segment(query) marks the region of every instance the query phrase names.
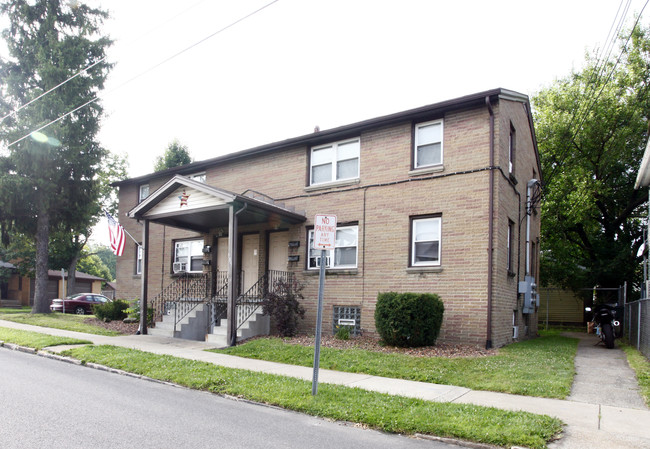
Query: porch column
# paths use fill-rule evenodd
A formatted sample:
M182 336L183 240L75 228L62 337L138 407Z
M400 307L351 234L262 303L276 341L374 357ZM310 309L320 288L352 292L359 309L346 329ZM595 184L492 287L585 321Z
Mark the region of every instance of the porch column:
M236 311L237 289L237 243L238 239L237 232L237 216L234 210L234 205L230 205L229 210L229 229L228 233L229 237L228 254L228 288L227 311L228 328L227 329L227 338L228 346L234 346L236 343L236 336L237 322Z
M149 236L149 220L145 219L142 234L142 248L143 246L142 256L141 291L140 306L140 333L144 335L148 334L147 330L148 284L148 258Z

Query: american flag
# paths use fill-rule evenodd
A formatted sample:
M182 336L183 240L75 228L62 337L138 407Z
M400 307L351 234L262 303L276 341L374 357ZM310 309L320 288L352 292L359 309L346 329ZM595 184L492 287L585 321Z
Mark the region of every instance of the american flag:
M105 212L108 221L109 235L110 245L111 249L116 256L121 256L123 252L125 244L125 232L123 227L106 211Z

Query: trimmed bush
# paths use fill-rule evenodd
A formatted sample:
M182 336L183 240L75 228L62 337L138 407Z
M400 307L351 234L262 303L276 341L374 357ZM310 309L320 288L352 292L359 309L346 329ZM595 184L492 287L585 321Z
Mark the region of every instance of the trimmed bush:
M403 293L387 292L378 295L375 311L375 322L376 328L384 343L391 346L408 347L430 346L435 344L441 327L444 310L444 306L437 294Z
M125 313L128 315L124 319L125 322L140 322L140 299L136 299L131 302L129 308L125 309ZM147 307L147 325L154 325L154 307Z
M129 306L128 302L121 300L115 300L100 304L93 305L93 312L95 316L99 319L104 321L109 322L113 320L121 320L127 317L126 310Z

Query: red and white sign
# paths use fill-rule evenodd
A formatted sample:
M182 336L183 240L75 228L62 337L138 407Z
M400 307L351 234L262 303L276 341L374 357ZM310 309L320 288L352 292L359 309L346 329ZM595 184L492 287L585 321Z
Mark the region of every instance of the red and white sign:
M314 249L329 250L334 250L336 237L337 215L330 215L318 214L315 216L314 239L313 245Z

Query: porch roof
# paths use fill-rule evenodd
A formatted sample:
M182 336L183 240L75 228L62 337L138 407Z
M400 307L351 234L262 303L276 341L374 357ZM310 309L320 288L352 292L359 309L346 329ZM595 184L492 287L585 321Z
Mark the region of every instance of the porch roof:
M235 206L235 211L242 210L238 217L238 221L240 225L263 223L269 223L277 227L284 225L303 223L307 218L302 214L286 208L282 205L238 194L210 186L200 182L181 175L176 175L135 207L128 212L128 217L140 220L144 219L152 222L195 231L206 233L211 229L219 227L228 227L229 221L229 210L231 206Z

